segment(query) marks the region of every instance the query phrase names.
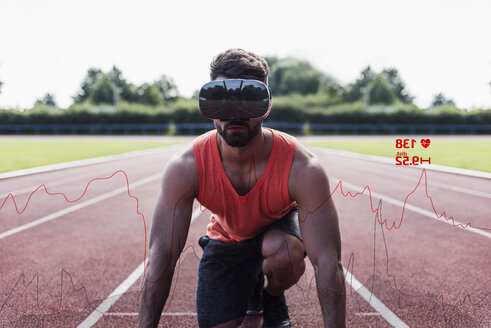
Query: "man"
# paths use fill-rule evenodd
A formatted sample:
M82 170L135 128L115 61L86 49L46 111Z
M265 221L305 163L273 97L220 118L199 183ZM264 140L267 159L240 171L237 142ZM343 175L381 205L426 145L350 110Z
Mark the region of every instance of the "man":
M157 327L170 288L175 265L187 239L194 198L213 213L205 235L198 241L203 250L198 273L197 303L198 323L200 327L237 327L248 313L263 311L263 327L291 327L283 292L297 282L305 269L304 258L307 254L315 270L317 289L325 327L345 327L345 289L341 261L341 246L337 214L329 190L328 179L319 160L289 135L262 127L262 120L270 113L271 95L266 85L269 69L265 60L254 54L240 49L231 49L218 55L211 64L211 81L202 88L200 94L200 110L208 117L213 119L216 129L197 138L192 145L173 157L166 166L151 228L146 275L142 282L139 309L139 327ZM265 274L267 283L263 289Z

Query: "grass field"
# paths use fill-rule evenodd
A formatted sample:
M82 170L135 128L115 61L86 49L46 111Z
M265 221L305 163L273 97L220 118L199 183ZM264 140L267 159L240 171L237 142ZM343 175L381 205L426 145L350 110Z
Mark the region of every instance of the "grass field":
M31 138L10 138L0 139L0 172L16 170L63 162L121 153L138 150L165 146L178 143L178 139L154 140L133 138L129 139L93 139L89 140L81 138L66 139L61 137L60 139L54 138L37 139ZM413 149L405 149L409 157L420 156L424 159L431 157L431 163L489 172L491 172L491 138L431 138L431 145L425 150L419 143L420 138L414 138L418 142ZM325 147L361 153L395 158L397 152L404 150L395 148L395 138L351 138L341 139L327 137L321 141L304 141L309 145Z
M137 150L166 146L177 143L178 142L168 142L153 140L138 140L134 139L128 140L100 140L62 139L58 140L54 139L41 139L37 140L29 139L19 139L10 138L6 139L0 139L0 172L3 172L28 168L63 162L122 153Z
M419 156L425 159L431 156L431 164L436 164L456 167L481 171L491 172L491 138L478 138L474 139L470 138L458 139L450 138L446 139L442 138L431 138L431 143L429 147L425 149L420 144L420 138L414 138L417 142L413 149L398 149L395 144L396 136L392 139L379 139L361 138L354 140L330 140L314 142L305 142L310 145L350 151L358 153L382 156L395 158L397 152L406 151L409 157L415 156Z

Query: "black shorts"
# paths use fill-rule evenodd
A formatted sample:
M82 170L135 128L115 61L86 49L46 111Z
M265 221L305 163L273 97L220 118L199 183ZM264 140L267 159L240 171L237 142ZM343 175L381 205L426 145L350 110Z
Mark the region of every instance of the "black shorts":
M262 238L270 230L281 230L297 237L301 240L297 209L293 209L286 216L272 224L260 235L237 244L226 243L204 236L199 239L199 244L203 249L203 255L199 264L197 294L196 302L199 327L204 328L211 327L244 316L246 312L248 302L258 281L262 266L263 257L261 252Z

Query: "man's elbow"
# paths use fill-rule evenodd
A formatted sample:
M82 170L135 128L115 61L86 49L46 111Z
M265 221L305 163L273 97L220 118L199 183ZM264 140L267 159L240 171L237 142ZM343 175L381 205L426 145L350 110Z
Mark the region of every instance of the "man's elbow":
M335 281L339 280L339 278L344 276L343 272L343 268L340 257L327 254L320 254L317 256L310 257L310 259L315 273L317 277L321 276L329 281Z

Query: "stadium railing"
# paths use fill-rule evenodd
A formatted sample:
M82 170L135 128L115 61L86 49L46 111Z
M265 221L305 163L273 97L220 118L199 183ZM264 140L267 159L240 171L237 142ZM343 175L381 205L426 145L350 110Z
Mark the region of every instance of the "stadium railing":
M445 135L480 135L491 134L491 124L365 124L317 124L270 121L265 121L264 126L299 135L398 135L402 134L413 135L423 134L428 135L440 134ZM0 124L0 135L183 135L197 135L214 128L213 123L177 123L133 124Z

